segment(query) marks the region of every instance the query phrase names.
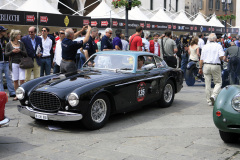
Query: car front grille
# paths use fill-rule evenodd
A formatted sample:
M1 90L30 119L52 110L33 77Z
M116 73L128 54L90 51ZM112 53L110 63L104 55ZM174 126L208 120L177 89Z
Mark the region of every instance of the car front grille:
M33 107L39 110L51 112L58 111L60 109L61 105L60 99L55 95L51 93L45 92L40 92L34 91L36 92L32 92L29 98L29 100Z

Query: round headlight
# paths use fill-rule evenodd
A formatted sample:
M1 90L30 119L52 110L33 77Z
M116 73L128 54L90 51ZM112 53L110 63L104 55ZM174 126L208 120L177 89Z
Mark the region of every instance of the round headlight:
M16 91L16 97L20 100L24 99L25 95L25 91L22 87L18 87Z
M79 99L77 94L75 93L71 93L68 97L68 103L73 107L77 106L79 102Z
M235 110L240 111L240 93L238 93L232 100L232 106Z

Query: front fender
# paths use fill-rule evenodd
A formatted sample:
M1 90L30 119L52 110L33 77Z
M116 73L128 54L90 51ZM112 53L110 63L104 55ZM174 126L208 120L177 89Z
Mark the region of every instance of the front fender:
M240 128L234 128L231 126L240 126L240 112L239 112L234 109L233 108L231 102L235 95L238 95L236 94L240 93L240 86L235 85L231 85L222 89L218 96L217 97L214 106L213 113L213 117L214 123L218 129L225 132L229 132L240 133ZM219 111L221 112L221 116L219 117L216 116L216 112Z
M192 61L191 61L187 64L187 69L190 69L192 67L196 67L196 62Z

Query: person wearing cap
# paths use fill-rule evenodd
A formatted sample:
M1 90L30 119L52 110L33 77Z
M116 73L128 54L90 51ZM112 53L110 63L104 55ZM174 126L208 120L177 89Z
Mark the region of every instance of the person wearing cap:
M240 47L239 37L238 39L235 35L233 38L233 41L237 47Z
M10 78L9 63L9 57L5 55L5 50L6 44L7 44L9 40L3 36L7 35L6 34L7 28L5 28L2 26L0 26L0 91L4 91L3 82L3 73L5 73L5 77L7 81L7 89L8 87L10 97L15 97L15 92L11 77Z
M30 80L31 78L31 74L33 70L34 75L34 79L40 77L40 73L41 59L43 51L42 42L42 38L36 35L37 30L36 27L32 26L28 29L28 31L29 35L23 36L21 40L24 44L29 57L31 57L32 58L34 63L34 67L29 69L26 69L25 72L25 80L26 82Z

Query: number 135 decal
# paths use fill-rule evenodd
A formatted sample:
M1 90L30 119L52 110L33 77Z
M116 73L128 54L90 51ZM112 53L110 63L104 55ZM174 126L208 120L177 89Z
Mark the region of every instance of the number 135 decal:
M140 102L144 100L146 95L146 84L144 82L140 82L137 87L137 101Z

